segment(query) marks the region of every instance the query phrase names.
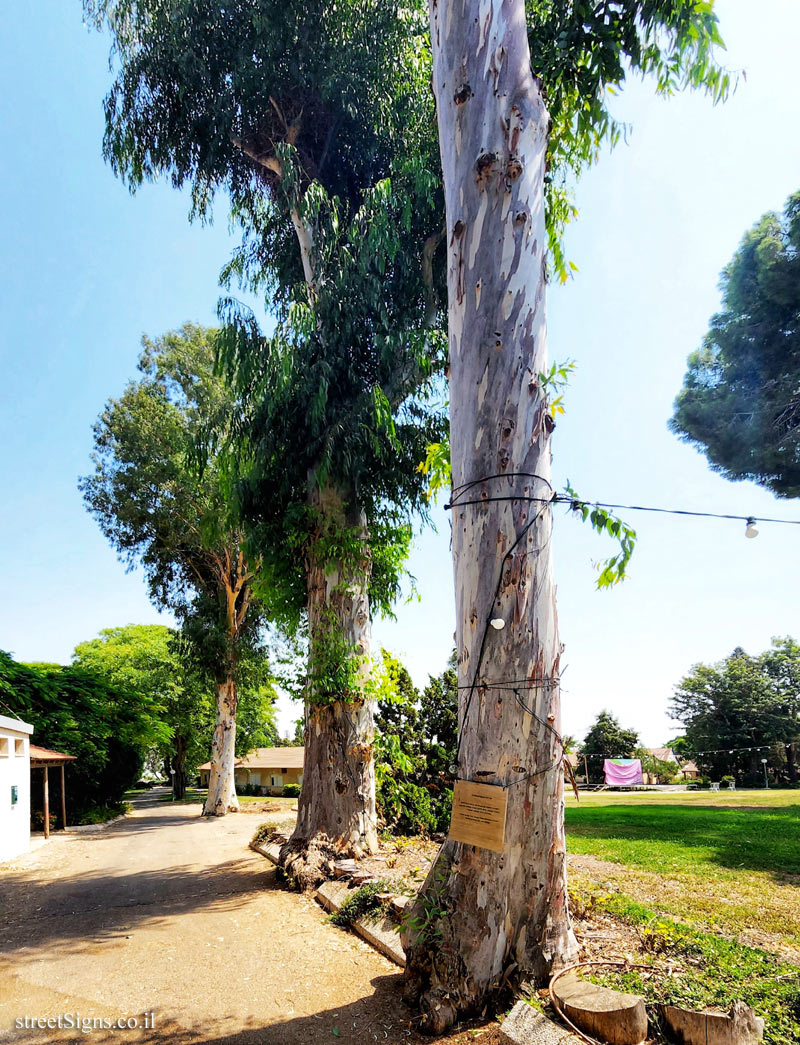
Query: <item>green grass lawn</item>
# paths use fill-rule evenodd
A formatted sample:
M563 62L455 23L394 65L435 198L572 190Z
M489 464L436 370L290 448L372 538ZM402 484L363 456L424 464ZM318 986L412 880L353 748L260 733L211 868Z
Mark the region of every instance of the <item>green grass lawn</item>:
M582 795L579 804L571 797L566 804L567 845L570 853L590 858L575 860L572 878L577 887L591 887L598 882L697 926L719 932L786 954L797 961L800 957L800 791L761 791L726 793L605 793Z
M265 803L274 807L276 812L282 812L288 809L293 810L297 808L297 798L284 798L280 796L261 796L239 795L238 799L241 810L250 806L263 807ZM183 799L179 800L179 804L193 804L204 803L207 796L207 789L187 788ZM158 797L159 802L172 803L171 793Z
M800 791L755 791L713 793L591 793L567 798L567 846L571 856L569 881L576 905L588 901L639 927L658 953L685 965L685 972L670 978L641 979L637 973L605 977L606 982L643 992L649 1001L670 1001L695 1007L714 1003L726 1008L735 997L745 999L767 1020L766 1045L792 1045L800 1039ZM661 922L664 914L678 920Z
M699 874L718 868L755 870L800 875L800 791L762 791L721 794L588 794L567 804L566 819L571 851L591 854L610 860L661 872L691 870Z

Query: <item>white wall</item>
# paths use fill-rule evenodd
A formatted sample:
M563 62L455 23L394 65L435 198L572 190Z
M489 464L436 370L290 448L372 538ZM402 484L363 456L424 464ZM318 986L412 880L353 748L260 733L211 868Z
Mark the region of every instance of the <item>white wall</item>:
M28 851L30 844L30 766L29 739L34 726L5 716L0 716L0 864ZM17 801L12 805L12 789L15 785L17 789ZM21 745L22 753L16 753Z

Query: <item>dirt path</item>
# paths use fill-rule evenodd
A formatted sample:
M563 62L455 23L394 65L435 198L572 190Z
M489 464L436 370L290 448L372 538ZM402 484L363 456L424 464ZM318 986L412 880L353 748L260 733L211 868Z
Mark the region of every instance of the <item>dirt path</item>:
M328 925L315 901L279 888L270 865L246 846L261 818L242 815L201 819L197 805L170 805L142 798L130 817L95 835L55 837L48 845L0 870L0 1039L18 1042L150 1041L300 1045L339 1042L422 1042L412 1029L410 1012L400 1001L401 978L398 969L354 936ZM138 1017L139 1029L95 1030L88 1034L65 1028L66 1018L78 1014L82 1021ZM15 1029L16 1020L60 1017L63 1029ZM154 1029L143 1030L144 1013L153 1013ZM488 1044L496 1037L492 1031L479 1037ZM461 1041L461 1035L442 1040Z

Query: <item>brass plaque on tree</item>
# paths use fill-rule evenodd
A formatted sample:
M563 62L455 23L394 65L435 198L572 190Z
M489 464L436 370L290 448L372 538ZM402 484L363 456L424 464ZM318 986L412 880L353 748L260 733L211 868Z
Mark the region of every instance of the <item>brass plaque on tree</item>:
M460 780L454 783L453 802L449 839L495 851L502 851L503 847L507 802L507 792L502 786L483 784Z

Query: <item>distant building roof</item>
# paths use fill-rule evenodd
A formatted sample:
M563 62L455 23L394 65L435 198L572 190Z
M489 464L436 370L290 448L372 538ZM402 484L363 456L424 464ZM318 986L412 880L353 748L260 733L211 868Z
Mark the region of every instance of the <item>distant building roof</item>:
M695 762L691 761L687 761L681 765L681 772L686 774L693 773L698 773L699 775L699 770Z
M304 764L304 748L300 747L257 748L236 761L234 768L255 769L302 769ZM212 765L209 761L198 767L199 770L210 770Z
M658 747L656 748L646 748L645 751L654 758L660 761L677 763L678 761L672 749L668 747Z
M566 758L572 768L576 768L579 764L579 759L578 755L574 752L570 751L565 753Z
M32 764L36 762L64 762L77 760L75 756L30 744L29 749L30 760Z

